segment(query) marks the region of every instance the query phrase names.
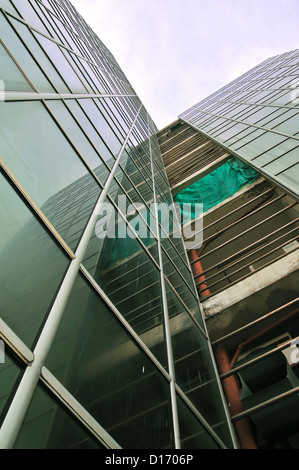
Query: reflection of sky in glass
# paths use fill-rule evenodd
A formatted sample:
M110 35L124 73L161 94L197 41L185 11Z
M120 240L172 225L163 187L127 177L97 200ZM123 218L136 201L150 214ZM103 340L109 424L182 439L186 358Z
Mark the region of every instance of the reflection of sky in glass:
M29 210L2 175L0 175L0 303L1 317L16 334L30 347L41 324L69 262L69 258L63 252ZM5 201L9 201L10 209L8 209Z
M9 56L2 45L0 43L0 67L1 73L0 77L5 86L5 89L11 91L32 91L30 86L20 71Z
M2 175L0 175L0 251L4 249L4 248L16 234L20 232L27 222L30 220L31 216L30 211L22 210L21 206L23 206L22 202L18 199L13 197L13 192L11 188L10 190L8 184Z
M1 157L9 169L37 205L72 249L75 250L80 239L84 228L102 189L80 159L78 155L56 124L41 102L10 102L3 105L4 112L0 114ZM107 176L107 171L101 164L101 160L94 155L92 159L94 164L99 163L95 170L104 183Z
M0 113L0 130L2 158L9 168L15 175L36 203L40 206L46 202L49 198L69 185L87 173L86 169L44 108L42 104L35 102L21 102L17 103L5 103L5 112Z

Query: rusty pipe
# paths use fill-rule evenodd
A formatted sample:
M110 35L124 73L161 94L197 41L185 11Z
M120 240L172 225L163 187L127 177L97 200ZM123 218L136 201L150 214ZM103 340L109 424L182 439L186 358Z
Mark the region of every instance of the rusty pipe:
M200 286L204 287L203 292L199 292L200 297L202 300L210 295L210 292L207 285L205 276L203 273L203 268L200 260L199 259L198 252L196 249L192 249L189 253L190 260L192 264L193 275L200 281ZM198 286L198 290L202 288Z
M232 417L244 411L244 407L241 401L241 391L235 376L229 376L229 377L222 379L223 387L230 411ZM247 416L234 423L239 442L242 449L258 449L258 448L254 431L250 418ZM223 344L219 344L215 351L215 357L217 362L220 375L230 371L231 370L229 358L225 347Z

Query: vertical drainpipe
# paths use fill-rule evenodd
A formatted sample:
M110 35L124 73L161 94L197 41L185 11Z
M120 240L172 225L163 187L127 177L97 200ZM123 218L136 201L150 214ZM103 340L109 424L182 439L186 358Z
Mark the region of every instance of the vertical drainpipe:
M241 395L239 386L235 375L230 376L222 379L223 388L226 396L230 411L232 416L233 416L245 410L241 401ZM234 423L237 435L242 449L258 449L252 424L248 416L244 418L239 420ZM216 349L215 355L219 370L220 375L225 373L231 371L230 361L225 347L223 344L219 344Z
M202 265L199 259L198 251L195 249L193 249L189 251L190 262L191 262L194 277L199 275L198 279L200 287L200 290L204 289L204 291L200 293L200 298L203 300L210 295L210 291L209 291L207 283L204 281L206 280L204 275L203 274L202 275L203 271Z

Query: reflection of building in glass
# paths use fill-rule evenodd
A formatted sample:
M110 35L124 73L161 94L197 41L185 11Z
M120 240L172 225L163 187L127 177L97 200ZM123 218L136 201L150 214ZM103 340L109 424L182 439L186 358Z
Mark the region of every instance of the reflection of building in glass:
M297 447L295 411L288 433L282 419L277 421L284 431L284 443L278 432L270 436L267 413L255 421L253 412L244 418L224 392L219 375L224 379L221 359L231 359L237 345L260 330L259 319L271 310L280 309L275 321L291 313L290 321L248 347L253 358L259 347L264 349L296 337L295 305L297 296L297 186L289 178L288 168L283 168L283 179L260 168L269 161L252 162L252 154L232 146L259 143L266 157L280 160L283 142L291 152L298 138L291 128L277 132L267 129L267 122L257 128L253 119L257 107L249 88L250 73L241 78L242 89L249 89L244 107L237 95L239 81L227 87L234 92L236 103L222 90L182 115L176 123L159 132L114 58L67 0L30 1L0 0L1 14L0 67L5 69L6 102L0 106L1 161L0 208L1 234L0 334L5 343L5 364L0 364L0 448L92 448L193 449L280 446ZM296 402L297 367L288 366L281 355L269 353L264 369L245 368L238 375L238 384L242 384L242 402L246 409L264 401L256 395L271 385L276 398L291 383L291 400ZM175 199L181 204L186 200L204 203L204 244L201 251L185 249L183 238L165 237L165 228L152 203L171 205ZM102 203L109 203L120 215L115 228L124 223L132 237L99 239L96 228ZM138 207L139 223L146 228L146 237L136 235L135 214L126 210L134 204ZM248 122L237 125L239 107L250 116ZM278 58L266 62L265 74L277 68ZM170 214L170 226L175 232L179 228L175 213ZM249 438L244 442L243 429L250 427ZM271 107L272 112L289 111L279 104L279 108ZM235 365L247 361L242 352ZM227 117L219 117L228 105ZM263 327L273 324L266 319Z

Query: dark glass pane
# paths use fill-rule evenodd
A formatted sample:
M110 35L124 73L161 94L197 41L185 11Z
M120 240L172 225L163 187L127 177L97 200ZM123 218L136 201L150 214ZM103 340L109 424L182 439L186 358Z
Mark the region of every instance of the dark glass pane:
M79 276L76 281L47 361L46 366L122 447L127 448L164 448L172 445L172 426L169 411L169 385L146 355L135 343L119 321L83 278Z
M163 248L165 253L167 253L168 257L175 266L176 270L180 272L181 275L187 283L195 294L195 290L193 286L193 280L191 271L188 268L186 263L184 263L180 255L174 247L173 243L170 242L175 240L175 238L170 237L170 239L165 236L168 234L163 231L162 230L161 244Z
M0 339L0 425L2 425L4 419L9 407L10 403L12 400L18 384L22 377L22 366L10 355L8 346L4 344L4 342Z
M3 104L6 111L0 114L0 128L2 157L9 168L15 175L21 184L44 213L72 249L76 248L86 224L100 193L100 188L51 117L43 105L38 102L11 102Z
M30 348L41 327L69 263L68 258L55 243L13 190L1 174L0 177L0 263L1 267L0 274L0 305L1 317L10 327Z
M213 364L207 341L171 291L167 285L167 297L170 320L170 327L175 368L176 378L177 383L200 413L220 438L225 439L229 438L227 421ZM226 442L226 445L230 445L231 441ZM199 313L194 317L198 319Z
M136 203L138 207L144 207L144 211L147 211L155 221L154 209L151 204L147 204L140 192L138 187L136 188L131 180L125 173L119 165L116 174L116 179L120 188L120 185L122 189L126 194L128 198L131 202L129 203ZM156 224L152 223L151 228L155 234L156 232ZM149 224L149 219L147 219L147 220Z
M147 346L153 353L165 368L167 363L164 339L163 312L160 279L160 274L154 263L124 222L122 218L118 219L118 211L113 211L99 220L94 235L89 244L83 263L99 285L124 317L140 336ZM155 259L157 259L157 247L155 239L151 239L148 231L145 237L141 239ZM102 232L107 230L107 236L102 237ZM134 226L134 218L130 222ZM140 216L135 218L141 221ZM108 231L106 227L108 223Z
M189 310L194 313L198 311L198 300L197 295L194 290L193 282L187 283L185 279L181 276L176 266L172 263L172 259L170 258L162 250L162 256L164 273L167 278L170 282Z
M178 412L181 442L181 449L219 449L219 446L202 424L191 411L182 399L177 395ZM194 463L194 460L190 462L190 463Z
M14 447L16 449L56 449L75 450L82 449L86 450L99 449L105 449L103 445L87 432L83 425L63 407L62 403L57 402L43 386L38 386L34 394L23 424Z
M124 170L140 193L144 200L148 205L153 202L153 190L152 177L144 174L143 169L136 157L137 150L135 149L132 150L130 147L126 147L126 149L123 153L120 162L120 167Z
M155 243L156 229L156 221L153 207L146 204L139 195L128 179L124 174L120 168L116 172L116 178L113 180L108 193L110 199L118 205L119 209L128 221L133 230L135 230L137 234L144 244L148 247ZM127 191L125 191L124 186L126 187Z

